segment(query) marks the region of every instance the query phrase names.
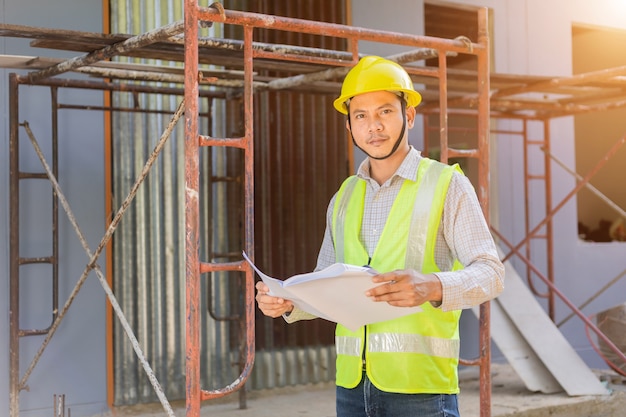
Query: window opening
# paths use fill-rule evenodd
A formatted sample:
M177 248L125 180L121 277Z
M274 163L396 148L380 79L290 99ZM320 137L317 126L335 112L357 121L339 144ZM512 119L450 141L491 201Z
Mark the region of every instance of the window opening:
M623 213L626 206L626 186L624 182L626 175L626 149L621 148L589 182L590 187L585 187L577 194L577 217L579 238L585 241L596 242L626 241L626 218ZM575 172L583 176L592 169L618 138L626 135L626 109L621 108L605 111L574 115L575 127ZM626 65L626 55L616 52L626 50L626 31L585 25L574 25L572 29L572 67L573 75Z

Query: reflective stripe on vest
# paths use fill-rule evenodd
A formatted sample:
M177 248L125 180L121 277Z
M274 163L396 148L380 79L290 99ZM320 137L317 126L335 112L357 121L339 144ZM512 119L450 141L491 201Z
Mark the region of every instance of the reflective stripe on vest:
M400 352L422 354L446 358L458 358L460 349L460 343L458 339L454 340L411 334L383 333L371 334L368 340L368 352L379 352L396 353ZM337 353L343 355L361 357L362 350L361 345L361 339L355 337L345 336L336 336L335 340Z
M379 389L392 392L415 393L458 393L457 371L459 350L458 325L460 311L446 312L433 308L428 302L422 306L423 312L367 326L367 348L364 353L363 339L366 333L362 328L353 333L338 324L336 334L337 358L337 385L349 388L356 386L362 377L362 358L365 354L368 376ZM434 260L434 247L448 186L454 170L460 170L457 166L451 167L426 158L421 158L416 181L405 180L393 205L382 234L371 260L371 266L381 272L397 269L410 268L426 273L439 271ZM368 259L368 254L360 239L366 185L365 181L354 176L347 179L338 192L333 213L332 231L337 261L355 264L364 264Z

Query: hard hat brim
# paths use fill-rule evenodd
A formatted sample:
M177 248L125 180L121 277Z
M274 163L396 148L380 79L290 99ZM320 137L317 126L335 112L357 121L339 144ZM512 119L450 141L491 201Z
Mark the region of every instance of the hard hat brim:
M401 91L406 99L407 106L412 107L417 107L421 103L422 99L421 95L417 92L413 90L405 89L392 90L392 92L397 91ZM346 102L356 95L342 95L336 99L333 103L334 108L339 112L347 115L348 113ZM363 91L358 94L357 95L380 91L391 91L384 89L372 89L367 91Z

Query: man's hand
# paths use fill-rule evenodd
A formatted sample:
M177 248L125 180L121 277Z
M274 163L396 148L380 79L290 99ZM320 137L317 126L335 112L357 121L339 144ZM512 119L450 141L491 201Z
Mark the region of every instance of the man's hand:
M372 282L382 284L367 291L365 295L378 302L380 301L387 302L392 306L407 307L419 306L427 302L440 303L442 299L442 286L440 281L435 274L422 274L414 270L397 270L392 272L377 275L372 278Z
M274 318L282 316L283 314L290 313L293 309L293 304L288 300L281 298L268 295L269 289L261 280L256 285L257 292L256 299L259 308L263 313L265 315Z

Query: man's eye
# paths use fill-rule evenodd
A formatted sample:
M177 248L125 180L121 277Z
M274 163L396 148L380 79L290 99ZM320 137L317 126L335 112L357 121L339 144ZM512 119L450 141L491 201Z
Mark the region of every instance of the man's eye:
M355 119L361 119L365 116L362 114L356 114L355 117Z

